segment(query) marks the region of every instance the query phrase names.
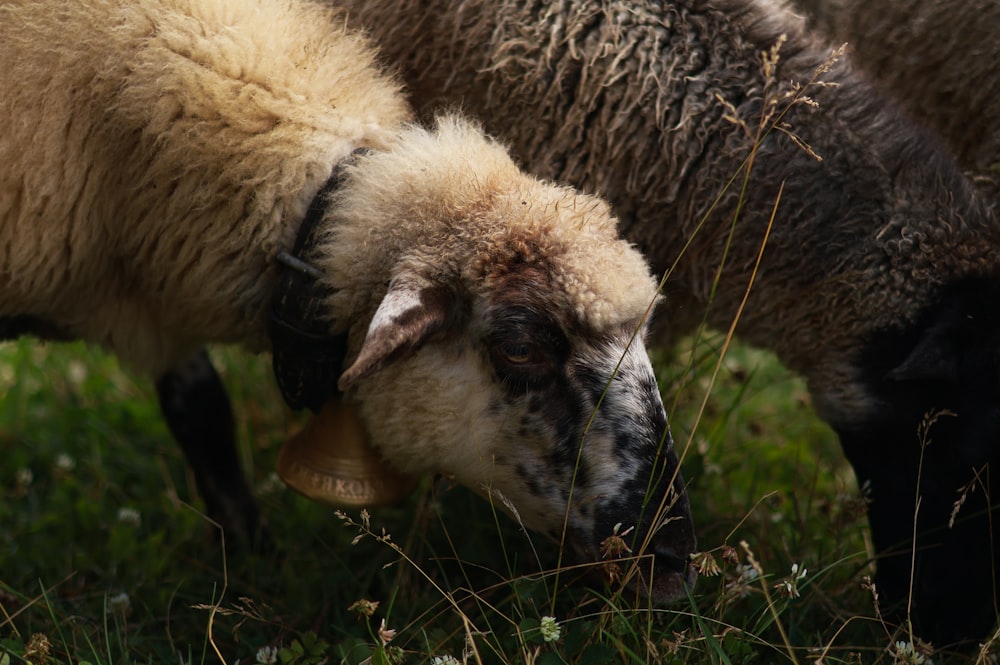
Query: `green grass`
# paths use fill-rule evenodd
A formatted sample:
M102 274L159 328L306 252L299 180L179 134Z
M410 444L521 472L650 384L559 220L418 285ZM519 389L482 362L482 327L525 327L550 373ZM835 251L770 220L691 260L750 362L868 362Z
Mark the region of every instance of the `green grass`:
M459 662L612 663L807 663L903 662L886 651L895 640L878 620L863 578L870 573L862 502L832 433L811 413L805 387L766 354L737 346L729 351L716 384L709 386L721 342L714 337L695 348L694 370L683 380L686 356L655 358L667 403L679 396L671 418L690 491L701 547L719 565L720 575L702 575L693 599L669 608L652 607L604 586L575 567L551 574L558 556L555 546L527 533L465 489L429 479L403 505L373 512L368 527L355 511L342 518L284 488L271 473L279 446L303 421L280 404L267 361L226 350L214 352L234 402L244 461L275 539L272 549L252 554L221 542L201 511L191 475L161 421L149 383L122 371L112 358L77 345L47 346L25 341L0 346L0 488L0 654L0 663L256 663L260 648L277 648L277 663L425 663L449 655ZM778 589L795 564L807 569L792 598ZM548 615L557 620L559 638L547 642L539 626ZM348 608L361 598L379 603L370 618ZM386 646L378 636L382 622L396 634ZM705 391L711 389L707 408L692 432Z

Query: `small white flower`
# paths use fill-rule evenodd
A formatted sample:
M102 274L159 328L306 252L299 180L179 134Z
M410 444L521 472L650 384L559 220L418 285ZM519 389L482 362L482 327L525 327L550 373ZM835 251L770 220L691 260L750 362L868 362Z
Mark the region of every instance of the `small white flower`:
M82 362L78 360L74 360L69 363L67 367L67 375L70 381L75 384L81 384L86 378L88 373L86 365Z
M545 642L552 642L559 639L561 631L555 618L551 616L543 616L540 621L540 632Z
M431 665L461 665L460 661L459 661L454 657L450 655L444 655L442 656L433 656L430 662Z
M894 665L933 665L932 659L919 652L911 642L903 641L897 641L894 646L890 651L893 658Z
M800 594L798 587L798 583L807 575L807 569L803 566L800 570L799 563L792 563L790 575L773 586L784 596L790 598L798 598Z
M16 474L16 481L18 486L23 487L29 486L33 481L33 472L28 468L20 468Z
M385 618L382 618L378 633L379 637L383 644L383 645L387 645L395 638L397 631L386 626Z
M54 463L55 468L58 472L67 473L71 472L75 467L75 460L67 454L61 453L56 456Z
M123 614L127 613L130 607L130 599L127 593L121 592L112 596L107 599L107 608L109 613L119 614Z
M751 564L736 565L736 577L726 584L726 590L732 597L741 599L746 597L750 594L752 585L759 578L759 574L755 567Z
M278 647L266 646L259 649L256 654L256 665L274 665L277 663L278 655Z
M141 517L139 511L134 508L128 507L122 507L118 509L117 518L117 522L135 527L141 526Z

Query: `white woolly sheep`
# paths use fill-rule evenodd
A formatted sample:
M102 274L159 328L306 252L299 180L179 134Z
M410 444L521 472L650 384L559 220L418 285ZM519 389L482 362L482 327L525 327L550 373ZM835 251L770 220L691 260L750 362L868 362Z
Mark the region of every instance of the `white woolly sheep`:
M635 525L650 554L640 586L660 601L684 595L694 576L686 558L695 546L689 511L642 332L657 286L640 254L616 235L616 221L603 201L527 177L516 168L504 149L464 120L444 116L433 131L405 125L411 115L394 80L377 71L371 48L326 7L296 0L87 0L73 3L27 2L0 5L0 253L0 315L5 333L82 339L111 350L131 366L158 376L166 411L196 465L234 459L191 431L204 429L188 412L202 398L216 405L221 389L199 349L207 343L237 343L255 351L270 350L268 312L278 278L275 253L291 247L307 209L319 211L309 261L321 270L327 338L346 338L346 366L338 386L356 401L376 448L395 467L410 472L441 471L479 492L498 492L513 504L525 526L570 543L593 560L616 524ZM200 488L208 494L233 491L233 481L202 472Z
M940 644L963 638L984 639L992 630L1000 529L990 529L985 497L1000 496L997 474L979 476L986 489L972 495L952 528L946 525L959 489L989 462L1000 462L1000 352L998 227L953 162L924 131L913 125L842 59L818 78L837 87L811 86L805 93L819 105L790 102L829 58L830 49L809 35L779 0L565 0L549 4L519 0L350 0L353 21L371 31L406 78L419 109L446 102L478 115L536 175L566 181L609 198L621 219L622 233L646 252L656 271L669 271L663 322L673 336L687 331L704 316L713 325L728 329L755 274L736 333L755 345L770 349L807 379L817 411L835 428L860 482L871 487L869 516L876 550L880 596L887 609L906 610L914 556L913 616L918 632ZM726 185L742 174L758 120L772 110L782 124L762 137L745 187ZM926 413L957 412L958 418L938 418L930 432L933 443L922 451L918 435ZM760 64L785 35L772 76ZM912 532L918 481L921 498L915 556ZM773 227L768 224L781 191Z

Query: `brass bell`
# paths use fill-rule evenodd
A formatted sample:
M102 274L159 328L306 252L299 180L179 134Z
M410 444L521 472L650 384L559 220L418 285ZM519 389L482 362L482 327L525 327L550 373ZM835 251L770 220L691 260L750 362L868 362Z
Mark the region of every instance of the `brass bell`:
M343 507L372 507L388 505L400 501L411 493L418 483L418 477L402 473L390 467L369 444L363 423L352 405L331 399L312 418L303 429L288 440L279 452L277 460L277 473L286 484L310 499Z

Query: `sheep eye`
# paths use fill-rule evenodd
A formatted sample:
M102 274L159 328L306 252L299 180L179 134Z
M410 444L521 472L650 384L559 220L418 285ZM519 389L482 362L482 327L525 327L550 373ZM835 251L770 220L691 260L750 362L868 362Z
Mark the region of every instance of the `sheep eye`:
M493 319L491 328L484 340L489 359L502 383L513 393L521 393L530 386L542 384L548 381L568 352L568 344L559 329L549 318L523 307L511 307L502 311Z
M549 364L549 359L544 350L540 345L531 341L516 341L512 340L499 342L492 345L491 352L495 366L504 374L521 376L527 374L535 374Z
M498 349L498 351L505 361L513 365L523 366L538 360L539 355L538 351L530 343L504 343Z

